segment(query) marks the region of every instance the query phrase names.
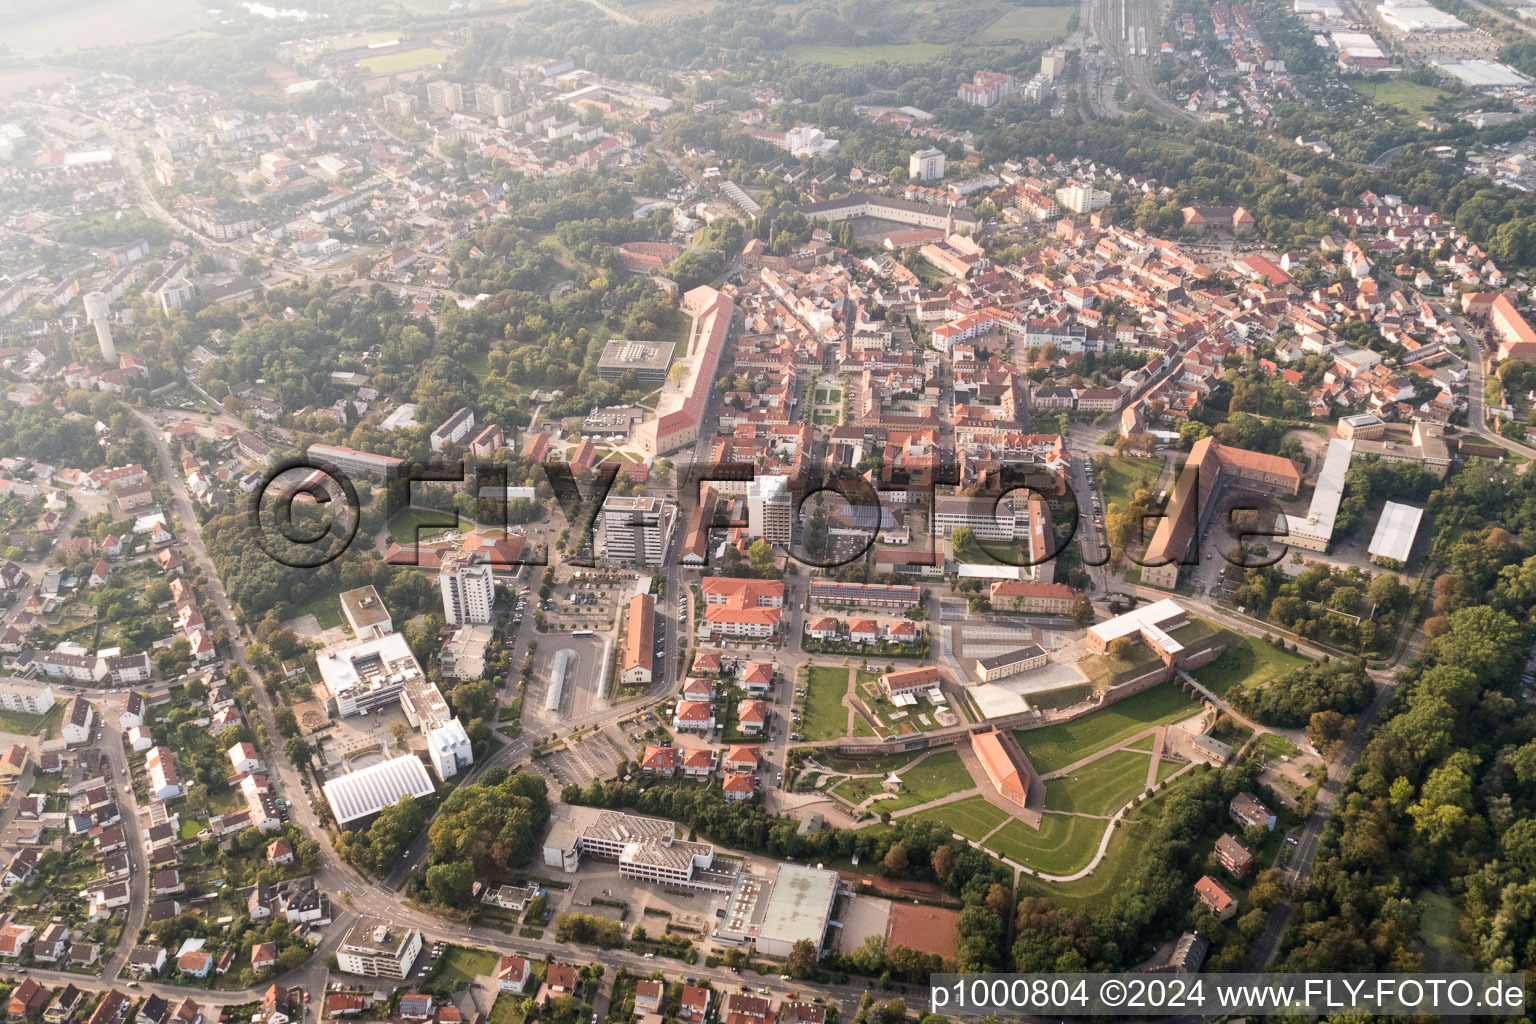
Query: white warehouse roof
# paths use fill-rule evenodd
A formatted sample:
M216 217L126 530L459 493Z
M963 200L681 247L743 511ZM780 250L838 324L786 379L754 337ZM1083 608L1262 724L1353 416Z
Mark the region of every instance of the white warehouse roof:
M372 815L408 796L422 798L432 794L435 787L422 761L415 754L406 754L359 770L326 782L322 789L339 826Z
M1400 563L1407 563L1423 514L1423 509L1387 501L1368 548L1368 554L1373 557L1392 559Z
M1334 437L1329 443L1306 519L1287 515L1287 526L1291 534L1316 538L1326 543L1332 536L1353 452L1353 441Z

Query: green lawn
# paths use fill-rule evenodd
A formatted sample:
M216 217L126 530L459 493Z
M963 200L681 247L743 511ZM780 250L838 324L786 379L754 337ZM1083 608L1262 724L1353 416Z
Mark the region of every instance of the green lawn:
M912 768L897 772L903 786L896 796L876 801L868 807L873 814L892 812L938 799L948 794L971 789L975 785L956 751L951 750L931 755ZM834 788L833 792L855 805L872 795L883 791L883 777L849 778Z
M809 670L801 733L805 741L816 741L842 738L847 732L848 710L841 702L847 691L849 669L845 667L812 665Z
M1145 788L1151 755L1139 751L1116 750L1083 767L1072 776L1046 782L1046 810L1105 815L1112 814Z
M1145 674L1161 662L1157 654L1144 644L1135 643L1125 659L1117 658L1108 653L1092 655L1079 662L1078 667L1088 677L1091 686L1111 687Z
M968 839L979 840L1009 817L1005 812L987 802L985 798L979 795L920 812L912 816L919 820L936 822Z
M1005 13L987 27L980 35L978 41L982 43L1029 42L1049 40L1065 36L1071 16L1080 9L1075 5L1056 7L1019 7Z
M1420 893L1417 902L1420 909L1418 938L1427 948L1425 968L1436 971L1460 971L1469 969L1468 959L1456 940L1460 913L1452 899L1446 893L1436 890L1425 890Z
M56 700L52 709L45 714L37 715L0 710L0 732L30 736L44 731L48 737L57 729L68 701L64 700Z
M447 55L443 50L432 47L423 47L359 60L357 64L373 74L388 74L446 62Z
M835 750L828 749L814 751L814 758L818 763L836 771L852 774L882 774L894 771L900 772L918 757L920 753L869 754L854 756L837 754Z
M522 1024L524 1017L521 1007L524 997L509 992L505 992L497 995L490 1012L488 1016L489 1024Z
M1052 874L1068 874L1082 868L1091 860L1107 824L1104 820L1068 815L1046 814L1038 831L1017 820L1007 824L986 843L988 848L1020 864Z
M1048 710L1069 707L1086 699L1093 693L1093 687L1088 684L1077 684L1057 689L1027 694L1025 698L1031 707Z
M1183 763L1167 760L1161 760L1158 765L1157 772L1157 781L1161 783L1176 772L1183 767Z
M1239 637L1235 633L1226 650L1213 662L1194 671L1192 675L1219 697L1224 697L1232 686L1257 687L1305 664L1307 660L1298 655L1283 651L1257 637Z
M1452 94L1435 87L1422 85L1410 81L1393 79L1382 81L1363 81L1350 83L1351 88L1376 106L1394 107L1416 119L1426 114L1429 109Z
M1068 883L1049 882L1026 875L1019 878L1019 897L1038 895L1046 896L1062 909L1091 911L1106 908L1114 898L1125 890L1137 867L1141 840L1147 829L1147 824L1127 819L1113 834L1104 859L1093 873L1084 878ZM1098 849L1094 844L1089 851Z
M1094 752L1124 740L1146 727L1174 722L1197 712L1199 707L1172 684L1161 684L1077 719L1035 730L1021 730L1014 733L1036 771L1043 774L1062 768Z
M877 62L906 63L918 64L934 61L945 49L937 43L915 43L860 46L815 45L792 47L788 53L794 59L843 67L853 67Z
M428 525L453 520L453 513L421 508L408 508L396 515L389 523L390 536L393 541L403 544L415 543L429 540L445 532L445 528L437 525ZM474 524L467 520L459 520L460 532L474 529Z
M477 977L494 975L498 960L498 954L488 950L451 945L446 947L437 967L437 977L451 986L460 981L470 983Z
M320 629L335 628L343 624L339 595L339 583L336 588L324 591L293 607L292 617L297 618L307 614L314 614Z
M1261 733L1256 742L1258 746L1264 750L1271 759L1278 759L1282 757L1288 757L1295 758L1301 754L1300 749L1294 744L1283 736L1273 733Z
M1112 505L1118 505L1122 511L1127 509L1136 490L1153 488L1161 473L1164 464L1163 459L1114 456L1107 456L1094 461L1094 467L1106 510Z

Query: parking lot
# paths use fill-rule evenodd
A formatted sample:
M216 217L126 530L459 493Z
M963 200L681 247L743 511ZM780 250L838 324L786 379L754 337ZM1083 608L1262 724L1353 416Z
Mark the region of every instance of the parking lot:
M578 571L567 580L558 582L542 605L546 631L585 630L608 631L616 625L619 607L633 595L637 574L630 572Z
M526 769L541 775L556 789L572 784L584 786L592 780L612 777L619 760L634 757L633 752L624 752L602 730L589 733L542 757L532 759Z

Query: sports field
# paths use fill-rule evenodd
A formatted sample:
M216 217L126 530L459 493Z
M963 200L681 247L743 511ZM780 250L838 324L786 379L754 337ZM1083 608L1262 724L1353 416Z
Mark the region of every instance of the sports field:
M1077 5L1018 7L1003 14L983 31L979 37L980 43L1023 42L1046 41L1064 36L1073 13L1079 10Z
M444 63L448 56L443 50L433 47L424 47L360 59L357 64L373 74L389 74Z
M1069 874L1084 867L1090 862L1107 825L1103 820L1070 815L1046 814L1038 831L1018 820L1011 821L987 841L987 848L1022 865L1051 874Z
M920 64L934 61L945 49L939 44L917 42L901 44L882 44L863 46L812 45L794 47L789 52L792 58L805 61L843 67L852 67L879 62Z
M926 810L912 816L920 820L937 822L965 838L978 841L1009 817L1006 813L988 802L981 795L969 798Z
M1037 772L1045 774L1067 766L1097 751L1127 739L1146 727L1178 721L1198 711L1198 705L1189 699L1174 685L1166 683L1155 686L1081 718L1035 730L1016 730L1015 736Z
M1150 761L1150 754L1132 750L1116 750L1108 753L1066 777L1046 782L1046 810L1110 816L1145 788Z

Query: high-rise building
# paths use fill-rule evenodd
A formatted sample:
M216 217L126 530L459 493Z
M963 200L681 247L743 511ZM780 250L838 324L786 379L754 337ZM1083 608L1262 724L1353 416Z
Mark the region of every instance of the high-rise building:
M443 601L445 620L450 625L490 623L495 599L495 590L492 566L473 552L456 551L444 556L440 564L439 583Z
M784 476L765 476L755 478L748 487L747 499L749 532L754 536L763 538L772 544L787 548L791 543L794 520L794 504Z
M454 112L464 108L463 90L459 84L445 80L438 80L428 84L427 91L428 107L435 112Z
M1070 180L1068 184L1056 191L1056 199L1065 208L1075 213L1084 214L1089 213L1109 205L1112 197L1107 191L1097 190L1090 185Z
M607 497L598 516L596 546L598 556L606 562L646 567L661 565L665 546L675 515L674 507L657 496L616 496Z
M909 178L922 181L938 179L943 177L945 172L945 154L939 149L930 147L913 153L909 159Z
M1066 52L1063 48L1057 47L1045 51L1041 57L1040 72L1052 82L1059 78L1065 69L1067 58Z
M481 83L475 86L474 93L475 110L480 114L498 117L509 115L513 112L513 96L511 90Z
M109 318L109 297L101 292L92 292L85 295L83 300L87 319L94 327L102 356L107 361L116 364L117 358Z
M423 942L421 933L413 928L393 926L378 918L364 917L357 922L336 951L338 967L343 972L355 975L404 979L409 973L422 949Z

